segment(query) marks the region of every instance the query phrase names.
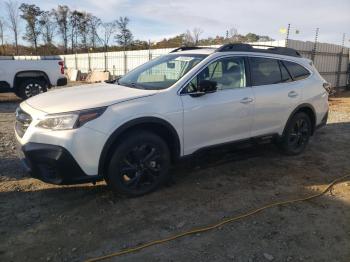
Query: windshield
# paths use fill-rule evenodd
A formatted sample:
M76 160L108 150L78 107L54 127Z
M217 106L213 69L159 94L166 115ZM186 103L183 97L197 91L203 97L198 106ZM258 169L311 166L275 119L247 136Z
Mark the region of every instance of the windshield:
M184 75L191 69L206 57L206 55L189 55L179 54L177 55L173 54L169 54L158 58L144 64L138 67L118 80L118 84L130 87L143 89L154 90L164 89L170 87L175 83Z

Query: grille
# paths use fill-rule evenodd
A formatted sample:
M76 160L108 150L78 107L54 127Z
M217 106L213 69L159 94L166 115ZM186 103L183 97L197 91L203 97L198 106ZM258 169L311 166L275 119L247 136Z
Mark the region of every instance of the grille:
M19 107L16 110L16 116L15 129L18 136L22 138L26 131L32 121L32 119L30 115L25 112Z

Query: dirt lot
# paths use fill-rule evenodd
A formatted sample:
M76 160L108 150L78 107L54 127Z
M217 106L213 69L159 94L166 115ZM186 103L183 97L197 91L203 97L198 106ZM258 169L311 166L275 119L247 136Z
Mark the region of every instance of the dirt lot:
M350 91L332 99L329 123L313 137L307 150L303 155L295 157L281 156L272 144L241 151L215 151L176 166L174 170L175 184L143 197L130 199L119 197L108 191L104 183L61 187L49 185L28 177L23 171L16 157L13 130L14 112L17 102L12 95L1 95L0 99L11 101L0 103L0 261L78 261L105 254L152 240L162 238L201 225L209 224L226 217L241 213L271 202L305 196L319 191L334 178L350 173ZM316 200L278 208L273 208L246 219L222 227L211 232L194 235L118 258L110 261L299 261L350 261L350 179L339 185L330 193Z

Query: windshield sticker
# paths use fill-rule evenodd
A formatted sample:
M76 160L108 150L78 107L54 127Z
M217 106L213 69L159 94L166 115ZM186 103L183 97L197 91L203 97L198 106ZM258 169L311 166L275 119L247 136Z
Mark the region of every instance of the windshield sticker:
M178 61L188 62L193 60L194 58L195 57L184 56L180 56L178 57L173 60Z

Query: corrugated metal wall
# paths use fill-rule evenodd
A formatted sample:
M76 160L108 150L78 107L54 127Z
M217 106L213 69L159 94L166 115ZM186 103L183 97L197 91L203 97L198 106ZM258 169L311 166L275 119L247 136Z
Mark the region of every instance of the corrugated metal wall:
M43 57L33 56L29 56L15 57L15 59L49 59L60 58L64 60L67 68L78 69L85 73L91 70L98 70L103 71L107 70L113 75L122 75L140 65L156 57L169 53L173 48L166 48L164 49L156 49L119 52L96 53L69 55L63 55L54 57L50 56ZM288 47L293 48L300 52L305 58L313 59L315 66L324 78L334 86L339 87L343 87L348 84L349 72L348 73L349 61L349 48L344 47L337 45L325 43L317 43L315 48L315 43L293 40L288 40ZM251 43L252 44L278 46L285 47L287 42L283 39L278 41L261 42Z
M315 66L322 76L335 87L343 87L347 85L349 80L349 63L350 53L349 55L350 48L343 47L339 45L324 43L316 43L316 47L314 42L293 40L288 40L288 47L292 48L300 52L303 57L313 60ZM287 42L284 40L278 40L280 41L275 41L252 43L250 44L267 45L285 47Z
M337 45L325 43L316 43L316 48L314 51L315 44L312 42L306 42L293 40L289 40L288 46L297 50L305 57L313 59L315 66L323 77L334 86L339 87L343 87L348 84L348 80L349 54L349 48L344 47Z

